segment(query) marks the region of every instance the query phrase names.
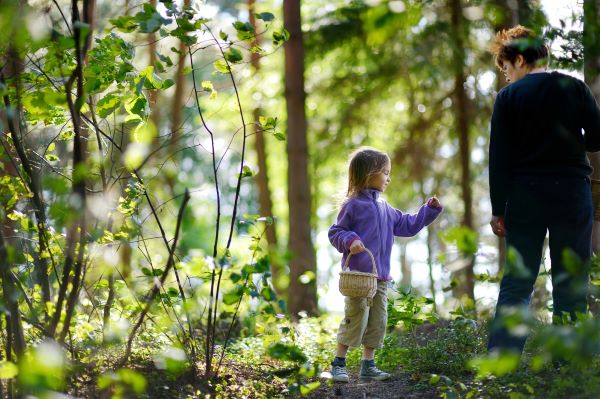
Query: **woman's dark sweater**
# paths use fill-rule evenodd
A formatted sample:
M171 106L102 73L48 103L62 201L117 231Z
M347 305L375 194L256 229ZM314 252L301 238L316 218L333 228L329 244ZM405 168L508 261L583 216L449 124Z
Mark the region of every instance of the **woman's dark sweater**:
M589 176L592 170L586 155L586 151L593 152L600 150L600 109L589 87L579 79L558 72L529 74L502 89L497 95L491 122L489 173L491 202L493 215L503 216L511 181L515 176Z

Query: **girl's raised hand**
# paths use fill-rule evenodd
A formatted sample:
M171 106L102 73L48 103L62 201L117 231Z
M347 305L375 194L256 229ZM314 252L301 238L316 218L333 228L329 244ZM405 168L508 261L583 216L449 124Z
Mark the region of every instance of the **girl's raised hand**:
M363 242L360 240L356 240L351 243L349 250L351 254L356 254L365 251L365 247Z
M431 207L436 208L440 208L442 207L441 203L438 198L435 195L429 199L427 203L428 206Z

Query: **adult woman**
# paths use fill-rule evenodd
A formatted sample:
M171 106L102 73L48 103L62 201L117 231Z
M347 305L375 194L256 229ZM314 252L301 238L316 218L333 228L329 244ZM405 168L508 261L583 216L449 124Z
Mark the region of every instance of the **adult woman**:
M592 170L585 151L600 151L600 110L589 88L582 81L562 73L546 71L548 51L542 40L534 35L532 31L521 26L497 33L493 51L496 63L510 83L497 94L491 124L489 177L492 214L491 226L495 235L505 236L509 251L517 250L515 255L509 257L501 283L495 317L492 323L488 348L510 349L521 352L526 339L526 328L507 328L504 316L512 310L527 307L540 266L544 239L548 230L553 288L553 312L555 316L575 318L578 312L587 312L586 296L589 274L587 263L591 256L592 207L589 175ZM564 251L573 251L582 260L578 267L571 267L563 261Z

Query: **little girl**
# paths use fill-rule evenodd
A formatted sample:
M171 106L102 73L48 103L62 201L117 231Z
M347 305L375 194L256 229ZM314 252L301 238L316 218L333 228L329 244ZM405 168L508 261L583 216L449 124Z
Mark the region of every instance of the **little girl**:
M342 266L350 253L349 269L366 272L372 272L372 261L365 249L369 249L375 258L378 277L377 292L370 307L366 298L345 298L345 316L339 327L337 338L338 343L336 356L332 363L332 377L335 382L348 382L345 357L349 347L363 346L360 376L361 380L387 380L391 375L378 369L374 361L374 350L382 346L386 330L387 316L387 287L390 280L390 257L394 236L410 237L415 235L423 228L435 220L442 210L442 205L434 195L416 214L405 214L389 205L380 195L390 182L390 172L391 164L388 155L377 150L363 147L354 152L351 156L349 167L349 178L346 198L337 217L337 223L332 225L329 230L329 239L333 246L343 254Z

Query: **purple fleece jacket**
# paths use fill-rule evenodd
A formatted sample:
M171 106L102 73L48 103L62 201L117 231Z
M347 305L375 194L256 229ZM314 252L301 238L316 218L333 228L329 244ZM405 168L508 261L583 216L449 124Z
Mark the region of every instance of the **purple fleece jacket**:
M379 197L381 192L372 188L361 191L357 196L347 200L338 214L337 223L331 226L328 233L330 242L339 252L343 253L342 262L342 267L349 253L349 247L354 240L360 239L372 253L376 262L378 279L384 281L390 281L390 259L394 236L409 237L416 235L421 229L434 221L443 209L423 205L416 214L405 214L389 205L386 201ZM349 268L355 271L372 272L372 263L367 251L352 255L349 262Z

